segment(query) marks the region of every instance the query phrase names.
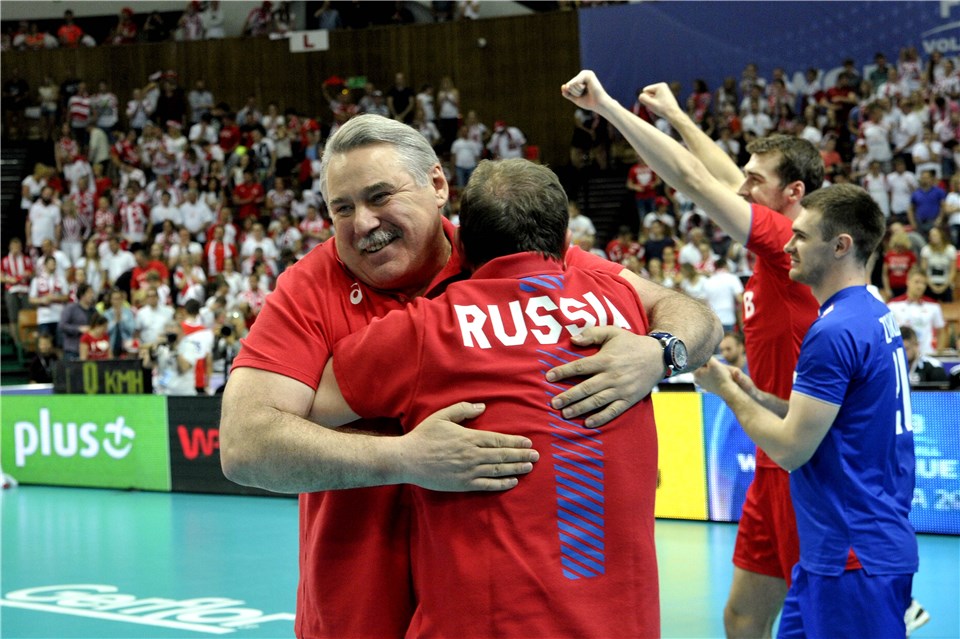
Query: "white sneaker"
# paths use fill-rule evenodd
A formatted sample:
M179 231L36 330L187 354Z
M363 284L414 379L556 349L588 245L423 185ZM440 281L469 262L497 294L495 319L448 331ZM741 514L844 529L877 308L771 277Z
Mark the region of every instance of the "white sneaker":
M923 608L917 600L912 599L910 605L906 611L904 617L906 628L906 636L910 637L913 632L930 621L930 614Z

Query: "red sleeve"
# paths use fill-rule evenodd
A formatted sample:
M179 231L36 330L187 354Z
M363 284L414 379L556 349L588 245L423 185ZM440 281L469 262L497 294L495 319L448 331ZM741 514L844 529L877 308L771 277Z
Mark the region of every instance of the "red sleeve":
M747 248L761 258L774 262L778 260L790 260L784 252L784 247L792 236L792 221L784 215L761 205L752 204L752 216Z
M364 418L391 417L402 420L409 412L409 407L418 391L420 376L423 372L422 359L423 328L425 324L423 310L433 302L423 299L419 299L405 309L392 311L382 318L375 319L369 326L337 342L333 350L333 367L341 392L353 411Z

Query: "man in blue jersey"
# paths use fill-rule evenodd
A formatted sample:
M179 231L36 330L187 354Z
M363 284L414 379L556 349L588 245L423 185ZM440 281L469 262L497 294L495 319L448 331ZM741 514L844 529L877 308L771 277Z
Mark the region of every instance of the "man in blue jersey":
M790 474L790 483L800 538L800 561L793 569L793 581L785 602L778 637L863 636L901 638L906 634L903 612L909 604L912 580L918 566L916 535L908 519L914 486L914 451L906 357L899 329L890 311L866 290L866 261L884 236L884 217L869 195L858 187L839 184L804 197L801 213L792 225L793 235L784 249L791 259L790 279L809 285L820 306L819 316L803 340L789 402L758 390L743 372L713 361L695 374L703 389L716 393L729 405L750 437Z

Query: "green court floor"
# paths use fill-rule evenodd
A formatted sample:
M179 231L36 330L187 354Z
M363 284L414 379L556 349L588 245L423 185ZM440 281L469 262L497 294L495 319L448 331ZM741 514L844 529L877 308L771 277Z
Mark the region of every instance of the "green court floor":
M219 635L235 638L292 637L297 573L297 505L295 499L179 494L25 486L1 492L2 514L0 581L0 636L4 639L49 638L186 638ZM722 610L732 573L730 561L736 525L658 520L657 531L664 638L722 637ZM915 581L914 594L932 614L932 621L916 633L917 639L960 639L960 537L921 535L921 569Z

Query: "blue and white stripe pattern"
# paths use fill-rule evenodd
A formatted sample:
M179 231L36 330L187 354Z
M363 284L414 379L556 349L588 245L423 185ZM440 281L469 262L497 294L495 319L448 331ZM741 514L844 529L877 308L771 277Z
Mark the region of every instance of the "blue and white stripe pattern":
M563 575L570 579L594 578L605 574L605 508L604 457L602 431L585 429L582 425L564 419L560 413L549 407L549 400L565 388L547 383L549 431L553 438L551 457L554 469L557 504L557 523ZM546 370L582 356L562 348L552 352L538 351L548 359L540 359Z
M557 506L557 524L562 574L569 579L597 578L605 573L605 540L604 455L600 430L585 429L582 425L567 420L549 405L551 399L567 387L546 382L545 377L546 370L584 356L559 347L550 351L539 349L547 397L547 417L553 439L551 457L554 469ZM564 276L540 275L520 279L520 290L527 293L547 292L564 289Z
M520 279L520 291L528 293L533 293L539 291L548 291L562 289L564 288L564 280L563 276L551 275L539 275Z

